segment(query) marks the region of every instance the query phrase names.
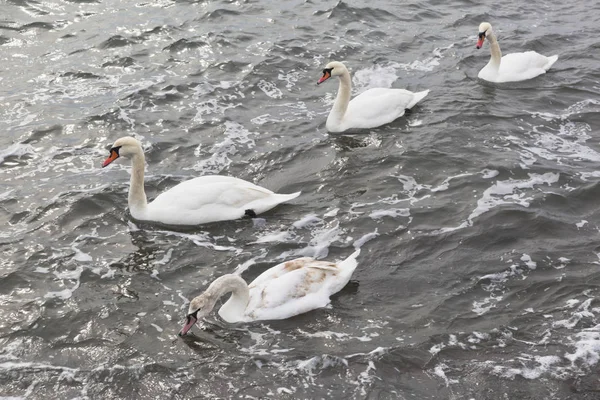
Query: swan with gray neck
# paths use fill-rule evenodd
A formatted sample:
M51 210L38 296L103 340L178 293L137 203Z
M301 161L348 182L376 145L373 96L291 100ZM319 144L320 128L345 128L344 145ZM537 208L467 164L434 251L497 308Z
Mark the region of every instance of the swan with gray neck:
M343 63L335 61L327 64L323 71L323 75L316 84L320 84L332 77L337 77L339 81L338 93L333 106L326 121L326 127L329 132L341 132L351 129L365 129L374 128L391 122L405 114L405 110L411 108L427 96L430 90L414 93L405 89L373 88L365 91L351 100L351 78L348 70Z
M520 53L513 53L503 56L496 36L490 23L484 22L479 25L478 39L476 48L481 49L486 38L490 44L490 51L491 55L490 60L486 66L479 72L478 77L484 80L496 83L513 82L531 79L545 73L558 60L558 55L548 57L533 51L529 51Z
M230 323L285 319L329 304L331 295L341 290L349 281L357 265L356 258L361 250L357 250L345 260L337 263L315 260L309 257L300 258L279 264L265 271L248 285L239 275L229 274L220 277L213 281L203 293L191 300L185 323L179 334L184 336L195 323L208 315L214 308L219 298L230 293L230 297L220 308L218 313L223 320Z
M148 204L144 186L144 176L145 158L141 143L133 137L122 137L115 142L111 148L109 156L101 166L105 167L120 157L131 159L132 167L128 200L131 215L135 220L154 222L172 226L183 225L197 225L212 222L238 219L244 216L255 216L271 209L280 204L296 198L300 193L286 194L278 194L257 185L234 177L215 175L210 175L199 177L185 181L162 193L152 202Z

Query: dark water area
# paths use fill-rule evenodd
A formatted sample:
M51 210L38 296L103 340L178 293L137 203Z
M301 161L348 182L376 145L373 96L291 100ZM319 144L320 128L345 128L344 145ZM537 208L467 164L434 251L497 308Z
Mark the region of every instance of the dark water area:
M0 6L0 397L14 399L232 399L600 399L600 260L598 199L600 195L600 56L597 34L600 6L596 1L570 2L549 1L484 3L468 1L359 2L353 1L9 1ZM214 314L188 338L177 338L190 300L221 274L237 272L248 282L273 265L300 256L341 261L358 247L362 248L352 282L332 298L331 306L288 319L229 325ZM139 138L146 152L146 192L150 199L181 181L210 173L240 177L280 193L302 192L301 196L258 217L177 230L133 221L127 210L130 164L122 161L101 169L111 143L126 134ZM355 134L328 134L324 125L338 88L334 80L315 86L326 62L343 60L352 73L354 94L378 86L431 91L419 105L389 125ZM491 21L504 54L528 50L560 57L549 72L530 81L496 86L476 78L489 59L489 46L475 50L479 22Z

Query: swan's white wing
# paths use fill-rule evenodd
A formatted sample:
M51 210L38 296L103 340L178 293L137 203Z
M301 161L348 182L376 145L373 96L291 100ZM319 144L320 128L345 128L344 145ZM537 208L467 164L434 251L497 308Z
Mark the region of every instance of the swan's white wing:
M269 190L238 178L214 175L195 178L181 183L161 194L152 202L148 206L148 219L169 224L182 224L186 225L197 224L213 221L229 220L242 217L246 209L253 209L257 214L267 210L280 203L295 197L300 193L287 195L273 193Z
M558 56L547 57L531 50L526 52L508 54L502 57L499 69L496 77L485 78L487 75L482 76L483 79L499 82L511 82L528 80L545 73L556 60Z
M523 72L534 69L543 69L548 62L548 57L542 55L533 51L528 51L526 52L508 54L502 57L500 67L500 73L516 73Z
M335 263L324 261L315 260L310 257L303 257L281 263L265 271L256 278L250 283L249 288L261 286L276 279L299 269L304 269L313 268L325 270L337 271L338 269Z
M368 128L375 127L389 123L403 115L406 108L412 103L415 93L402 89L373 88L361 93L350 101L348 108L344 116L343 124L353 128Z
M258 320L283 319L325 306L329 303L329 296L334 293L332 289L342 287L350 278L336 264L323 261L316 261L307 257L280 264L266 271L258 277L249 285L250 293L250 299L246 312L248 320ZM343 284L340 280L344 280Z
M175 204L180 208L188 210L195 210L210 204L220 204L235 207L239 207L255 200L273 195L272 191L258 186L246 181L237 178L225 176L204 176L185 181L162 193L151 203L153 207L170 207Z

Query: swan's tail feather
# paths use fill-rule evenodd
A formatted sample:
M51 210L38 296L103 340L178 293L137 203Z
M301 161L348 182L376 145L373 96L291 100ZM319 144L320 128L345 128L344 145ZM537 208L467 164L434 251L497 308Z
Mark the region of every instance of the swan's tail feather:
M282 203L284 203L296 198L301 194L301 191L289 194L283 194L275 193L270 196L268 200L263 199L259 199L244 206L245 210L249 209L253 211L257 214L260 214L269 210L273 208Z
M301 191L299 191L294 193L288 194L278 194L278 200L280 200L280 202L286 202L296 198L297 197L301 194Z
M547 57L548 58L548 62L547 63L544 67L544 68L546 71L551 68L554 63L558 60L558 55L555 55Z
M354 271L357 267L358 263L356 259L360 253L360 249L358 249L344 260L336 264L340 271L338 277L333 284L329 289L331 294L335 293L341 290L350 280Z
M338 266L344 273L345 274L351 275L355 269L357 267L358 263L356 259L358 255L359 255L361 250L360 251L360 248L353 253L349 256L343 261L338 264Z
M415 92L412 101L405 107L408 109L412 108L414 106L429 94L429 90L418 92L416 94Z

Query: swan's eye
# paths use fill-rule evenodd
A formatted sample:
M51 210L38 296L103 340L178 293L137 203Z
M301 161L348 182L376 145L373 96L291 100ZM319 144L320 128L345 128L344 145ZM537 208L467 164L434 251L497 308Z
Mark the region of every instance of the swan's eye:
M122 146L116 146L118 147L114 147L110 149L111 154L113 152L114 152L118 155L117 156L119 155L119 151Z
M188 317L192 317L196 319L197 319L197 316L198 312L202 310L202 307L199 308L195 311L192 313L188 315Z
M327 69L323 69L323 73L324 75L328 74L331 75L331 73L333 69L334 68L328 68L330 69L325 68Z
M487 31L483 32L479 32L478 36L480 40L481 39L485 38L485 35Z

